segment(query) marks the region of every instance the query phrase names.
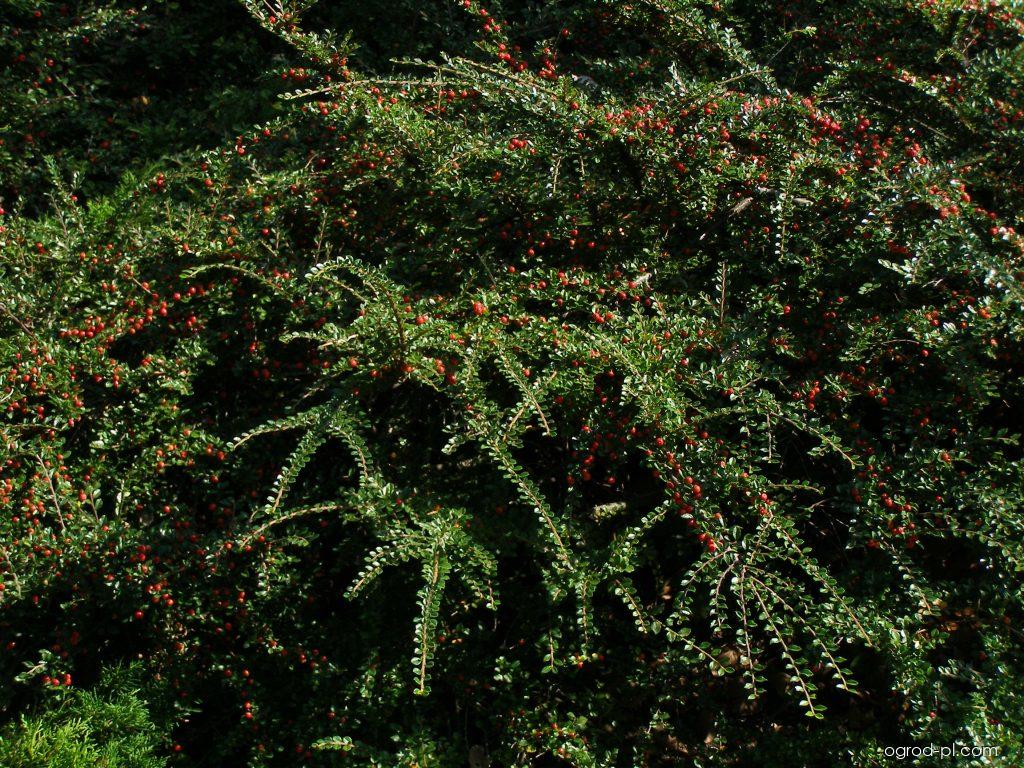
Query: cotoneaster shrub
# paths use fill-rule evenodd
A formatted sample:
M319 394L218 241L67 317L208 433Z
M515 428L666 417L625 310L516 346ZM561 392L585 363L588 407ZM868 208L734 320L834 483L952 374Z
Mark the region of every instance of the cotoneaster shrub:
M1008 5L940 2L618 2L367 4L326 3L149 7L157 35L198 41L201 53L167 66L210 94L237 75L225 97L249 123L227 137L218 99L171 87L161 111L195 134L172 143L158 119L140 145L127 124L129 72L113 64L75 74L81 112L36 114L36 72L14 72L2 85L10 126L41 122L47 144L5 138L2 240L3 501L0 624L4 717L56 703L57 689L92 686L104 664L135 659L177 706L160 748L171 764L448 766L897 765L885 747L929 743L998 746L998 766L1021 760L1022 421L1022 14ZM97 2L37 18L34 7L9 3L14 43L42 55L90 17L112 37L108 64L137 9ZM81 148L108 106L89 93L112 93L114 159L100 172Z

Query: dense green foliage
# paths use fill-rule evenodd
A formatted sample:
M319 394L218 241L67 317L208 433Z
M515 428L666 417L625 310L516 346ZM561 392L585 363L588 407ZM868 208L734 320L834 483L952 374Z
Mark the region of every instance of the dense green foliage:
M95 766L131 768L164 768L168 761L155 755L161 734L151 720L145 704L137 695L138 670L110 670L99 682L93 691L72 690L57 696L61 701L52 703L49 710L37 717L22 717L18 723L7 725L0 733L0 764L8 768L80 768L84 766Z
M997 755L956 764L1019 765L1024 756L1024 464L1024 366L1024 14L1009 3L922 1L558 0L236 3L0 0L0 718L0 764L34 765L26 749L53 750L47 765L336 765L413 766L900 765L889 747L934 744L996 747ZM104 720L114 711L135 730L111 734ZM102 671L138 659L133 677Z

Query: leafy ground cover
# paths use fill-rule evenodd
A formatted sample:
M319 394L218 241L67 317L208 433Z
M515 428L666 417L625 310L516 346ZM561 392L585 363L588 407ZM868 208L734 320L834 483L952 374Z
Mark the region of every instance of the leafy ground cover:
M876 766L901 764L892 747L933 744L992 747L955 765L1019 765L1024 749L1022 385L1024 153L1024 14L1014 3L886 0L774 3L720 0L288 3L3 0L0 20L0 764L66 766Z

